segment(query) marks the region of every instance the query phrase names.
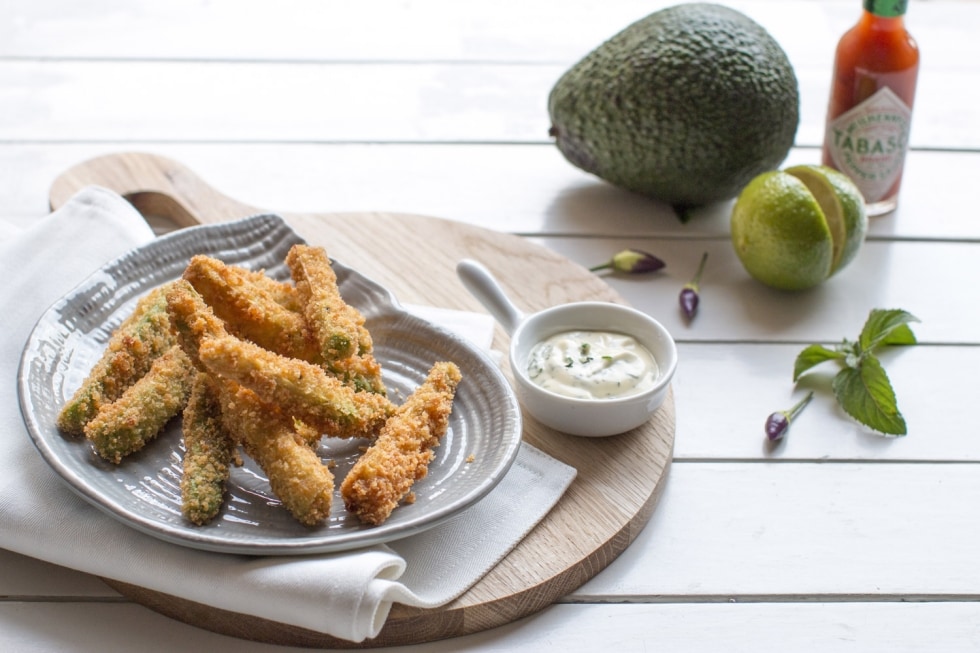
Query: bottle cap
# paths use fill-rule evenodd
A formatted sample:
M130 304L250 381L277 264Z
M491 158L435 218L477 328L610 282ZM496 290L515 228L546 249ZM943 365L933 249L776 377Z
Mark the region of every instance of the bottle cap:
M908 0L864 0L863 5L865 10L875 15L885 17L897 17L902 16L906 13Z

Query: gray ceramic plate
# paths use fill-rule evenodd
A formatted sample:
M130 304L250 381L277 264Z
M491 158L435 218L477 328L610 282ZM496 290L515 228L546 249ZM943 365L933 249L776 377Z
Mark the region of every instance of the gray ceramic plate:
M277 279L289 277L283 261L290 246L302 241L278 215L261 215L235 222L184 229L158 239L111 262L50 308L40 319L25 348L18 377L21 404L28 430L40 454L77 494L122 521L150 535L185 546L240 554L298 554L346 550L406 537L432 527L466 509L487 494L504 476L517 454L522 432L520 408L508 383L491 359L466 341L404 311L388 291L338 262L334 262L342 295L365 315L392 400L397 404L423 380L434 361L449 360L459 365L463 378L456 395L450 426L426 477L414 486L415 503L398 507L385 523L371 528L346 513L338 493L328 522L314 529L296 523L271 492L262 471L244 455L245 465L233 469L223 510L212 523L198 527L181 516L179 487L183 449L178 418L152 443L117 466L101 461L83 438L67 437L56 428L56 415L101 354L112 331L133 308L138 298L157 285L179 277L192 254L207 254L233 264L265 271ZM338 484L356 458L361 443L323 440L321 458L335 461Z

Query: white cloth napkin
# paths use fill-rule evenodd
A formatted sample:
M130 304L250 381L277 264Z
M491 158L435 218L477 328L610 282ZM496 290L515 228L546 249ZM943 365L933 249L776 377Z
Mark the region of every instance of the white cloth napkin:
M45 463L31 443L20 411L15 380L21 351L35 323L47 307L107 261L154 236L140 215L123 199L107 189L85 188L60 210L0 241L0 304L5 312L0 369L6 381L0 385L0 547L39 559L228 610L307 628L356 642L378 635L393 602L431 608L451 601L475 583L513 548L554 505L575 476L575 470L525 444L506 478L485 499L445 524L410 538L357 551L326 555L253 557L205 552L170 544L141 533L108 516L77 497ZM423 315L462 329L484 347L490 343L485 316L415 307Z

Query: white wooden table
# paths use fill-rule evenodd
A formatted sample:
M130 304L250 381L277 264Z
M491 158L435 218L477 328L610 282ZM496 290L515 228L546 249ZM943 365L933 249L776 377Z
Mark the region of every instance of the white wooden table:
M681 361L675 384L677 427L674 463L664 496L648 526L622 557L560 603L506 627L401 651L457 651L971 651L980 649L980 439L973 412L980 361L980 215L974 205L980 160L980 3L964 0L912 0L906 20L924 52L903 191L898 212L875 220L858 261L816 290L793 295L772 291L750 280L730 249L727 204L703 208L689 224L679 224L664 205L616 190L569 166L549 141L546 96L557 77L596 44L666 2L506 0L478 5L447 0L332 3L314 0L115 1L5 0L0 44L0 226L26 224L47 212L47 189L60 171L108 151L145 150L175 158L227 194L257 206L303 211L388 210L437 216L527 236L587 266L629 245L662 255L668 268L654 277L608 277L608 282L635 306L661 319L679 342ZM243 653L285 649L228 638L175 622L120 597L96 578L0 550L0 651L234 650ZM793 358L804 345L856 336L871 308L905 308L923 321L913 327L921 343L883 357L911 433L903 439L885 439L866 433L842 416L826 386L831 368L817 380L817 396L779 448L764 446L764 418L802 395L791 380ZM818 162L834 43L859 13L860 1L760 0L728 3L765 25L787 50L801 83L801 124L788 163ZM698 318L689 326L682 320L675 299L703 251L710 252Z

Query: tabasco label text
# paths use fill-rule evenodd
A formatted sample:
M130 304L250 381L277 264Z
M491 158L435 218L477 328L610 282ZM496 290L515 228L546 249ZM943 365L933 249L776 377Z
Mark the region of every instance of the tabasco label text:
M831 121L826 135L828 152L834 167L848 175L861 190L867 203L872 203L884 198L901 174L907 148L912 111L891 89L883 87L865 100Z

